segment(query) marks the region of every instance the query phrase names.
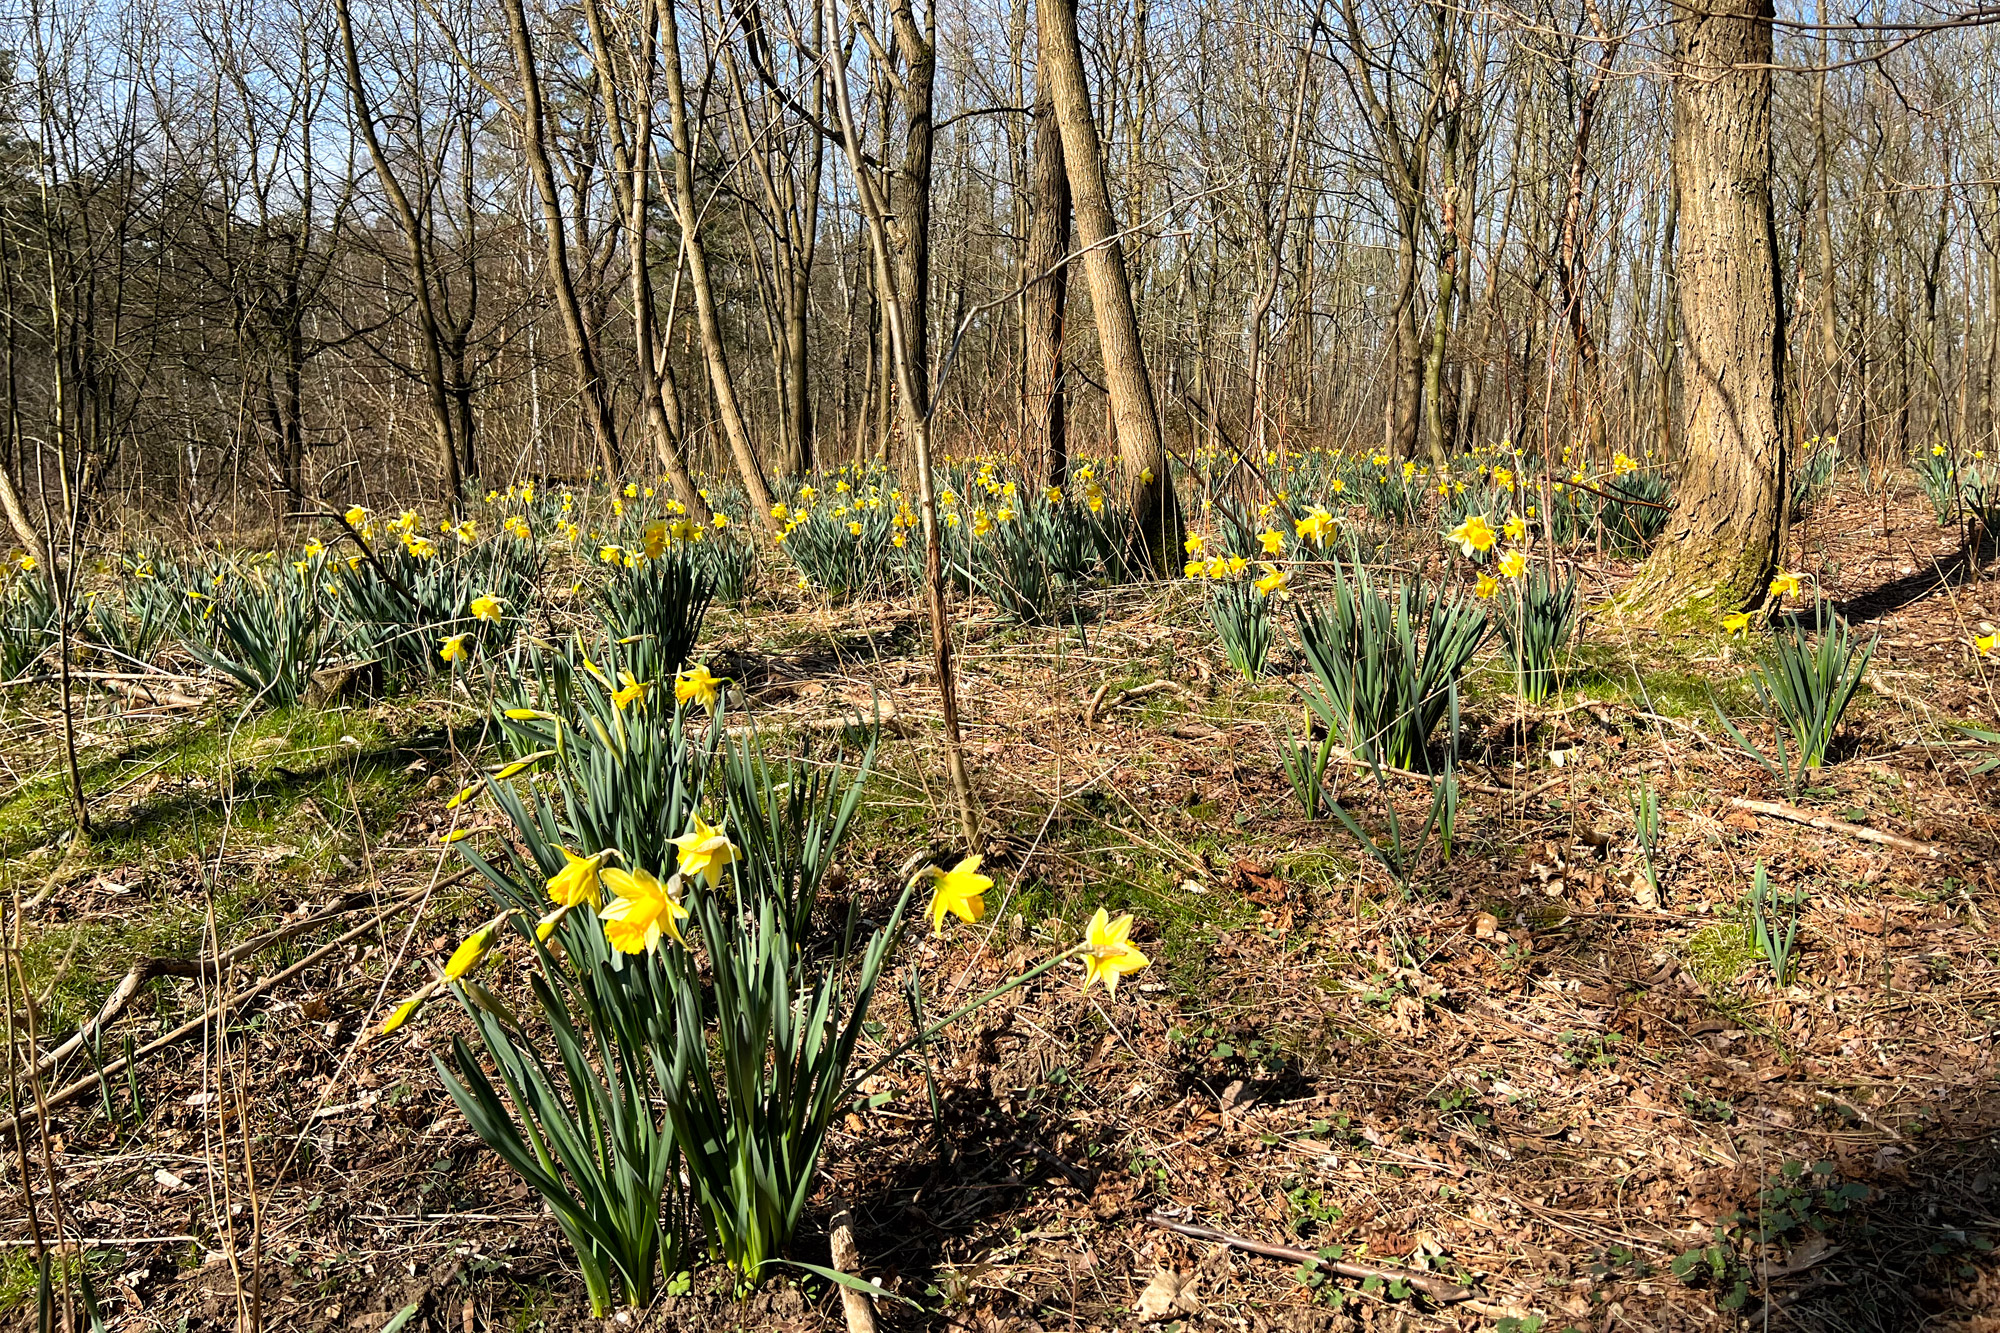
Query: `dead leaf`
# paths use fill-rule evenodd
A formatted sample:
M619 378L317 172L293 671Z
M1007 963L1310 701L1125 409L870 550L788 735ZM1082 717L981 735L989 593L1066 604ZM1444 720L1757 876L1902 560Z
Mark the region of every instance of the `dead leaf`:
M1496 916L1489 912L1481 912L1476 916L1474 924L1475 936L1482 939L1491 938L1497 933L1499 923Z
M1173 1315L1182 1304L1184 1297L1191 1303L1193 1280L1163 1267L1155 1274L1141 1294L1134 1307L1142 1322L1157 1322Z

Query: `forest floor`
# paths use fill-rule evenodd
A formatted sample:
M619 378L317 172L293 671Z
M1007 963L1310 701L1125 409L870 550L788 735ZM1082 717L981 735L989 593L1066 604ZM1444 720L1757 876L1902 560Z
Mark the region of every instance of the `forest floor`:
M1489 651L1469 680L1464 804L1453 855L1400 889L1335 823L1305 820L1278 763L1286 725L1299 726L1295 645L1254 685L1228 671L1192 585L1112 589L1061 630L966 616L959 660L969 758L994 840L987 919L940 939L912 930L876 1006L886 1042L909 1028L901 986L914 968L928 1004L945 1005L1072 941L1098 905L1136 914L1135 940L1155 961L1109 996L1059 971L995 1004L881 1076L835 1131L797 1258L825 1265L831 1208L850 1202L866 1273L914 1304L879 1303L885 1329L1627 1329L2000 1330L2000 1096L1992 1047L2000 1028L2000 778L1974 772L1992 754L1951 724L1995 725L1992 669L1968 644L2000 619L2000 587L1917 495L1865 496L1844 483L1793 531L1793 558L1880 647L1833 761L1793 792L1728 739L1715 706L1763 739L1741 649L1719 636L1669 642L1595 618L1562 695L1544 708L1519 704ZM99 1045L44 1073L44 1093L113 1067L22 1139L44 1226L58 1203L114 1329L223 1330L252 1301L271 1330L549 1330L588 1327L581 1283L542 1204L470 1133L430 1066L465 1020L441 1007L391 1040L369 1035L426 957L441 959L491 907L437 840L478 730L473 701L446 695L238 717L228 708L90 713L80 739L97 836L69 843L47 699L0 718L0 890L41 898L23 952L42 1034L74 1030L142 958L171 959ZM898 713L843 866L846 892L879 907L912 856L952 844L925 635L909 606L799 602L712 614L704 651L779 729L879 696ZM787 1277L740 1303L699 1277L693 1289L605 1327L840 1329L838 1291ZM1799 908L1799 968L1782 988L1751 942L1747 897L1757 863ZM1173 1233L1164 1219L1429 1279L1455 1301ZM0 1298L14 1327L35 1326L29 1235L15 1192L1 1236ZM1664 820L1653 893L1633 831L1639 783L1657 791ZM1613 560L1584 567L1592 605L1630 574ZM1735 804L1742 797L1838 821L1818 828ZM192 1022L128 1076L119 1059ZM227 970L188 964L263 938ZM202 1014L239 996L225 1042Z

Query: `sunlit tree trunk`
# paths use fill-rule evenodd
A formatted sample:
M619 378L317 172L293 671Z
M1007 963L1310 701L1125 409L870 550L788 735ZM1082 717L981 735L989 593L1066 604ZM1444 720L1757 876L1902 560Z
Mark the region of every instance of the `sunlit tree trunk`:
M1622 599L1625 608L1694 625L1764 599L1766 583L1779 559L1786 462L1782 404L1782 314L1772 200L1772 11L1769 0L1728 0L1712 10L1678 10L1673 21L1678 47L1672 156L1678 194L1678 280L1683 332L1682 463L1668 532Z
M1040 58L1047 69L1075 206L1078 239L1083 251L1127 494L1126 501L1134 526L1134 553L1158 571L1173 569L1180 559L1183 529L1141 344L1128 275L1105 180L1101 146L1089 99L1073 0L1040 0L1037 11Z

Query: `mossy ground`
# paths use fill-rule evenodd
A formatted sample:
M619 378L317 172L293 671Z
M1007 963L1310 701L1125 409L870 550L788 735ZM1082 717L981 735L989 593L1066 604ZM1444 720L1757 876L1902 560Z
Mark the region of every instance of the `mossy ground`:
M1244 683L1226 668L1196 591L1179 585L1096 592L1075 624L1021 627L961 606L961 711L996 885L978 929L911 932L876 1015L888 1041L907 1028L901 985L961 997L1078 938L1093 911L1131 912L1153 965L1108 996L1058 972L883 1073L877 1092L837 1124L798 1258L820 1263L831 1202L853 1201L867 1265L926 1310L882 1309L888 1327L1121 1326L1158 1269L1200 1275L1201 1326L1310 1327L1729 1327L1715 1284L1674 1277L1672 1262L1715 1236L1779 1312L1811 1312L1823 1328L1899 1329L1972 1308L1992 1286L1990 1206L1974 1183L1994 1174L1990 1042L2000 973L1988 863L2000 848L1991 782L1951 724L1989 717L1985 677L1919 600L1884 615L1885 671L1924 706L1865 690L1846 726L1852 744L1806 789L1786 794L1720 733L1714 711L1754 724L1744 648L1711 631L1666 641L1592 619L1558 696L1528 707L1490 644L1465 684L1467 798L1450 860L1432 846L1400 885L1333 820L1305 820L1277 762L1304 675L1287 625L1266 678ZM412 1304L428 1327L575 1328L581 1295L554 1226L456 1117L429 1064L464 1025L443 1005L392 1043L365 1034L492 907L464 884L330 958L228 1026L227 1063L193 1041L144 1065L140 1098L81 1099L57 1113L46 1146L90 1235L194 1235L164 1252L91 1251L168 1328L233 1320L234 1277L205 1258L232 1244L223 1180L242 1190L240 1142L252 1143L268 1248L268 1327L378 1327ZM443 804L495 758L467 696L440 691L327 710L239 715L225 697L194 720L133 723L93 710L83 761L97 832L75 843L53 750L29 748L0 804L7 896L53 890L23 931L22 965L47 1043L91 1013L135 956L206 953L210 903L225 946L341 898L422 890L459 864L437 837L457 821L490 849L506 834L489 811ZM878 913L912 859L958 857L923 625L910 607L797 599L784 583L713 619L708 638L779 750L829 751L827 716L874 696L897 706L841 867L853 902ZM1480 1308L1397 1299L1169 1236L1145 1219L1177 1208L1228 1232L1476 1280ZM1820 1162L1872 1191L1862 1220L1818 1218L1836 1253L1795 1274L1741 1222L1786 1162ZM633 1323L685 1328L839 1328L832 1289L781 1279L750 1305L698 1288ZM1798 984L1774 989L1745 929L1741 900L1755 863L1807 897ZM1945 848L1936 864L1735 809L1733 794L1783 800ZM112 1030L105 1051L202 1011L201 986L164 978ZM1643 779L1661 798L1660 899L1640 896L1630 800ZM1364 827L1382 829L1385 794L1341 765L1339 793ZM1180 686L1084 717L1090 698L1164 677ZM332 925L245 965L270 974L332 935ZM0 1301L33 1299L12 1249ZM1406 819L1421 819L1421 784L1387 789ZM1880 573L1847 552L1839 578ZM496 964L492 984L513 995L520 977Z

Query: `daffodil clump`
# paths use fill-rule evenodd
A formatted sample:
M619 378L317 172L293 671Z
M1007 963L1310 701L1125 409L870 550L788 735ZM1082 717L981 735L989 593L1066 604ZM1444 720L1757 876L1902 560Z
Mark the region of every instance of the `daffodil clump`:
M513 835L490 857L473 837L455 844L491 887L499 906L381 1025L393 1035L446 991L459 1000L479 1047L458 1038L437 1071L477 1134L547 1200L578 1256L595 1313L648 1302L659 1281L709 1251L753 1286L788 1249L812 1194L826 1134L861 1082L975 1007L1068 961L1108 992L1147 961L1130 940L1131 919L1099 912L1081 942L860 1064L870 1005L915 893L929 882L931 927L981 921L993 882L976 857L914 877L873 931L852 917L832 949L815 933L822 886L847 835L873 747L850 777L836 766L770 761L754 739L727 740L725 683L699 665L658 681L634 678L608 642L593 657L572 646L559 668L522 684L537 697L499 710L518 757L452 799L454 811L489 798ZM525 1021L487 982L502 957L526 973L539 1021ZM553 784L554 802L517 785L532 773Z
M1478 601L1497 603L1499 627L1519 697L1530 703L1542 703L1556 692L1579 619L1573 569L1558 584L1543 561L1531 559L1535 538L1529 514L1510 511L1496 521L1483 513L1470 513L1442 536L1446 546L1474 563L1473 595ZM1618 466L1632 463L1621 453ZM1510 485L1512 478L1496 467Z
M1824 764L1846 710L1862 682L1879 638L1859 645L1845 619L1816 591L1808 614L1790 615L1778 620L1749 677L1752 688L1779 725L1775 732L1775 762L1728 718L1717 714L1723 726L1751 756L1793 787ZM1798 597L1803 589L1799 575L1781 571L1769 588L1773 607L1784 597ZM1734 624L1747 630L1747 619Z
M1122 531L1114 508L1106 508L1105 475L1116 468L1096 461L1080 461L1063 485L1030 486L1012 465L990 455L968 458L946 457L933 476L944 571L964 592L985 595L1005 612L1027 622L1054 618L1067 587L1123 571ZM838 598L885 595L915 586L923 573L924 545L918 495L873 464L853 464L800 483L773 505L772 517L779 523L778 546L796 569L799 589Z

